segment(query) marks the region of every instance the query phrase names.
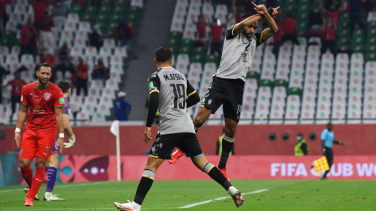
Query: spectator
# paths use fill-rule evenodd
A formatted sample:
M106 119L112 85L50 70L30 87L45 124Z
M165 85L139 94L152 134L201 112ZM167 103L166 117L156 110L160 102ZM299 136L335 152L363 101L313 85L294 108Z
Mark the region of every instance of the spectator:
M319 5L317 5L311 10L309 20L309 26L312 31L317 31L321 30L323 22L323 19L322 14L321 14L319 9Z
M360 29L364 30L364 25L361 19L361 12L362 4L362 0L345 0L350 3L350 33L352 36L355 27L355 23L357 23Z
M1 29L5 29L6 25L7 20L8 22L9 17L6 13L5 6L6 8L6 1L4 0L0 0L0 23L4 24L1 26L0 27L0 37L2 32Z
M5 88L10 85L11 85L12 89L11 94L11 98L12 116L15 111L16 104L21 102L21 94L23 85L24 86L28 84L24 81L25 80L20 79L20 74L19 72L15 72L14 75L15 79L10 81L5 85L2 87Z
M99 25L97 25L93 27L93 32L89 34L89 38L90 46L96 47L99 53L100 50L100 47L102 47L103 43L102 35L99 30Z
M120 121L128 121L128 115L130 114L131 110L131 105L125 100L126 96L126 93L122 91L121 90L118 94L118 99L115 101L114 106L114 111L116 119Z
M307 143L303 138L303 134L301 133L300 132L297 136L297 141L298 141L296 145L295 146L294 151L294 155L297 156L303 156L308 155L308 147Z
M339 17L339 13L338 9L337 9L335 4L332 4L329 9L325 11L327 18L331 20L331 22L336 28L338 23Z
M366 0L364 3L364 8L366 12L373 12L371 11L375 12L376 8L376 1L374 0ZM369 13L368 16L370 15ZM367 21L369 21L368 19Z
M98 61L98 65L94 67L94 69L92 75L92 79L102 80L104 86L106 82L106 81L109 77L109 70L108 68L104 66L102 58L99 58Z
M206 32L206 28L207 24L205 15L201 14L199 17L199 19L196 23L194 20L194 16L192 13L191 21L192 19L192 23L196 25L197 29L197 39L194 43L195 46L206 46L207 48Z
M3 66L0 65L0 83L2 86L4 77L10 73L10 72L9 68L7 71ZM2 93L2 89L0 89L0 105L2 102L2 97L3 99Z
M46 10L44 12L44 16L40 16L42 17L37 21L39 22L40 36L42 42L45 47L50 47L54 49L54 51L56 47L56 43L55 39L54 34L51 28L55 26L53 18L49 15L48 8L46 8Z
M289 12L286 19L282 21L283 30L284 34L282 37L282 43L283 43L288 40L291 40L294 44L299 45L299 42L297 38L297 30L296 28L297 24L296 20L292 18L292 14L290 13Z
M137 59L138 57L136 53L133 48L133 42L134 32L133 27L128 24L122 19L119 19L117 20L118 24L117 30L103 37L109 37L113 36L117 34L120 41L120 46L127 46L127 51L129 51L132 56L133 59Z
M88 66L83 60L80 56L79 59L79 63L77 67L76 68L77 72L76 83L77 90L76 92L77 96L80 96L81 90L82 88L84 91L85 98L87 96L88 92L88 84L87 86L88 78Z
M37 31L35 27L34 27L31 19L28 19L27 24L23 26L20 32L21 37L19 42L21 48L19 57L22 58L20 57L24 54L30 54L34 55L34 51L37 47L37 41L39 38L38 32Z
M324 7L325 5L324 9L326 10L330 10L332 7L332 5L334 5L334 9L337 10L339 10L342 6L343 8L343 0L325 0L325 4Z
M223 37L222 36L223 29L228 23L233 17L234 19L234 13L233 16L228 19L226 23L221 24L221 22L219 18L215 19L215 23L214 21L211 25L210 23L211 33L211 37L210 54L214 54L217 53L219 57L220 58L221 58L222 52Z
M66 42L65 42L62 47L61 47L59 52L58 57L61 63L63 63L67 61L69 52L68 46Z
M75 67L72 62L72 58L70 56L70 58L65 60L58 65L54 68L56 72L58 71L62 72L63 77L65 80L65 76L66 72L74 73L75 71Z
M80 5L78 6L82 6L81 7L84 11L86 7L86 0L76 0L75 4Z
M282 44L282 29L283 29L279 16L276 16L274 19L276 24L279 30L274 35L273 51L272 51L275 56L276 60L278 57L280 47Z
M46 47L42 47L39 53L40 61L42 63L48 63L52 68L55 64L55 57L51 54L49 53L47 48Z
M336 27L333 23L331 19L328 19L328 21L324 21L324 23L322 27L323 34L322 39L323 41L321 49L321 54L324 54L326 51L328 47L333 55L334 53L334 58L336 54L336 36L335 38Z
M48 10L48 5L45 1L41 0L37 0L31 5L33 6L34 14L34 20L37 22L39 21L41 17L43 17L44 12L45 12L47 8ZM38 27L37 27L38 29L40 28ZM35 24L37 25L39 24Z
M66 17L68 13L68 9L62 2L62 0L57 0L52 6L51 12L51 16L54 17L58 17L58 16L62 17Z

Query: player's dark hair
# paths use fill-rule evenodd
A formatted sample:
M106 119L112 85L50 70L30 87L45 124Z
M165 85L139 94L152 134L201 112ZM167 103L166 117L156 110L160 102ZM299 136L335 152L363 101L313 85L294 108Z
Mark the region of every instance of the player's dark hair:
M242 21L251 16L255 14L254 13L246 12L248 13L243 13L242 16L241 22Z
M71 87L72 89L72 86L69 82L65 81L61 81L58 83L58 87L61 89L63 93L66 93Z
M48 67L52 69L51 67L52 66L47 63L43 63L39 65L37 71L40 71L41 67Z
M159 47L155 52L155 58L158 62L162 63L167 62L172 58L172 52L169 48L162 46L164 47Z

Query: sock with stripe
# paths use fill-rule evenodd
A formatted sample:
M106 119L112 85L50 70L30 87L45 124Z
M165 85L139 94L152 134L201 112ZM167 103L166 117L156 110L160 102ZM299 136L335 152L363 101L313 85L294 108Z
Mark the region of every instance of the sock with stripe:
M33 171L31 167L29 166L28 168L22 169L21 167L21 174L24 179L28 185L30 189L32 187L33 175Z
M57 169L54 167L49 167L48 170L47 174L48 180L47 184L46 193L52 193L56 180Z
M43 183L44 178L45 174L45 168L37 168L36 166L36 170L32 183L32 188L31 186L29 197L33 199L35 198L35 196L38 192L40 188Z
M222 146L222 152L218 167L218 168L222 169L226 168L227 161L231 152L233 148L234 142L234 138L230 138L225 135L223 135Z
M132 203L133 208L137 209L141 209L141 204L142 206L143 201L151 187L153 183L156 171L155 173L154 171L147 169L145 169L139 184L137 189L136 194Z
M212 164L208 162L205 166L202 171L206 173L214 180L221 185L228 191L228 189L232 186L231 184L224 176L219 170L219 169Z

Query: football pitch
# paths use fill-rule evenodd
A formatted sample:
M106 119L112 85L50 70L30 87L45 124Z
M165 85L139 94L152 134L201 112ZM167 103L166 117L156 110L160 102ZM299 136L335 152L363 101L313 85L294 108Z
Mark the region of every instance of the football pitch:
M265 210L269 211L290 210L352 210L376 210L376 181L357 181L283 180L235 180L231 183L244 194L245 203L239 210ZM34 201L34 207L23 207L24 197L23 186L9 186L0 188L0 211L32 210L116 210L112 203L116 201L126 203L128 199L132 201L139 181L123 182L100 182L56 184L54 192L66 200L49 202L41 201ZM229 211L238 209L223 188L215 182L210 180L186 181L160 181L156 180L153 185L142 206L142 210L192 210L217 211L222 210ZM42 185L38 195L43 198L46 186Z

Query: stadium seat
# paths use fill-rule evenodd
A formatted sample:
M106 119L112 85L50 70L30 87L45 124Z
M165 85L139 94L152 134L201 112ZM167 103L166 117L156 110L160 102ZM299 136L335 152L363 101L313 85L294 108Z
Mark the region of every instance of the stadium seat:
M283 86L279 86L274 88L274 91L272 99L270 116L269 120L269 124L282 124L285 110L285 106L286 88Z
M108 47L101 47L99 52L99 56L102 56L106 58L106 59L112 56L112 49Z
M80 57L83 55L83 48L77 47L73 47L72 49L71 47L70 56L77 57L75 58Z
M127 58L128 56L126 47L116 47L114 50L114 55L116 56L120 56L122 58Z
M376 77L375 79L376 73L375 69L376 65L376 62L368 62L366 63L365 74L364 90L363 105L363 123L370 123L372 124L376 123L376 106L375 108L376 102Z
M105 38L107 39L104 39L103 43L103 47L111 48L115 48L116 46L115 40L110 38Z
M78 29L79 31L83 31L89 33L93 32L92 31L91 28L91 24L88 22L81 21L80 23L79 21L79 25Z
M221 5L217 5L216 8L214 17L217 18L219 18L221 21L221 23L225 23L227 21L227 17L228 11L227 6L224 4L219 4Z
M9 55L9 50L8 46L0 46L0 55L6 56ZM1 63L2 63L1 59L0 62Z

